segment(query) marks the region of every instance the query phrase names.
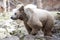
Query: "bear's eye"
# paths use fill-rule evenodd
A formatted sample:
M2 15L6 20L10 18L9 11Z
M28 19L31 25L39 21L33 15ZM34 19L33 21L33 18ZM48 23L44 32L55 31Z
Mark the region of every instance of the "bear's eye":
M15 14L16 16L16 13Z

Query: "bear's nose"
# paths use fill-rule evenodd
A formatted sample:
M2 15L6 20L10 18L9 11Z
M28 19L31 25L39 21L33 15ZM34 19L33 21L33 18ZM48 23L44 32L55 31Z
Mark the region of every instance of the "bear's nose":
M13 19L13 17L10 18Z

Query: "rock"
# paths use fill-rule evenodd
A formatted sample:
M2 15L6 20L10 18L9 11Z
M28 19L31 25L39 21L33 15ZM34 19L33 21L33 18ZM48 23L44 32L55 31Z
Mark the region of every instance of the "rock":
M34 36L32 35L26 35L23 40L45 40L44 35L44 34L41 30L37 33L38 34Z
M60 20L56 20L55 25L54 24L55 29L60 29Z
M39 37L31 35L26 35L23 40L45 40L45 38L43 37Z
M34 40L34 36L30 35L26 35L23 40Z
M34 37L39 38L44 37L44 34L42 30L38 31L37 35Z
M6 37L7 36L6 31L4 28L0 28L0 39L2 39Z
M60 31L60 20L55 20L55 24L53 28L53 31L51 32L55 33L59 33Z
M8 37L0 40L21 40L16 36L10 36L12 37Z
M59 15L60 15L60 12L56 13Z
M47 40L60 40L60 38L58 38L58 37L54 35L55 36L49 37L50 36L45 37L46 39Z
M58 20L60 20L60 13L57 13L56 18Z
M58 37L56 38L60 38L60 33L53 34Z

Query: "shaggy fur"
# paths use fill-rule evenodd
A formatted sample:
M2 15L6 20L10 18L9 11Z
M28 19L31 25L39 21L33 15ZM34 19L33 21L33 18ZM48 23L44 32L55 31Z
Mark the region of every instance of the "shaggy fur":
M45 36L52 36L52 32L51 31L54 24L54 19L52 15L49 14L51 13L45 10L39 9L34 5L32 4L27 4L29 5L23 6L23 5L19 7L21 8L15 9L17 10L13 12L16 13L10 18L14 20L20 19L20 20L24 21L25 26L29 34L36 35L41 28L42 30L43 31Z

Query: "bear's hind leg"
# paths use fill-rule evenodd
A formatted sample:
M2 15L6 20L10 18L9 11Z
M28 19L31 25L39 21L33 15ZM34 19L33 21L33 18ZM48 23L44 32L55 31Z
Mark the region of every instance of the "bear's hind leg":
M42 29L44 33L45 36L52 36L52 30L54 23L53 19L48 19L50 20L47 20L46 24Z
M50 29L45 30L47 29L43 29L44 35L45 36L52 36L52 33Z

